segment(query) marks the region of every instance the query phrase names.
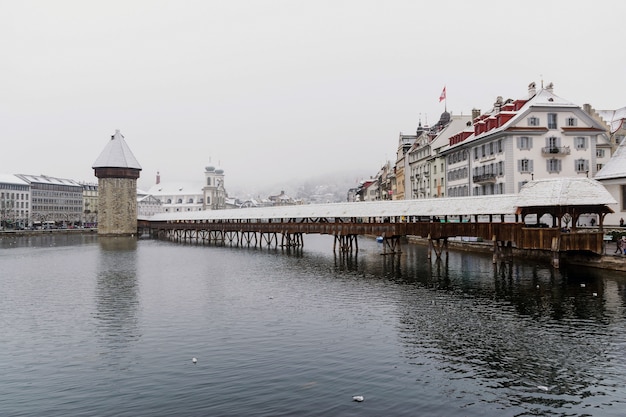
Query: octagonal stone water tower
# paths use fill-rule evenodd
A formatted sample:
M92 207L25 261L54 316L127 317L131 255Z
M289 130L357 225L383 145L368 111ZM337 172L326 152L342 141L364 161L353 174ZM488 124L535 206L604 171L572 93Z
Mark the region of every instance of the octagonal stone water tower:
M137 180L140 175L141 167L128 146L119 130L117 130L93 165L95 175L98 179L98 235L109 236L128 236L137 233Z

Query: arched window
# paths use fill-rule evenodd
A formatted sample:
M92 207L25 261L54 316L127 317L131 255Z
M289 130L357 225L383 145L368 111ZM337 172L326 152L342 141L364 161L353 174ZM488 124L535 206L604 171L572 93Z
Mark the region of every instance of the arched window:
M167 199L167 204L171 204L172 203L172 199Z
M207 199L206 203L209 204L211 204L211 199L209 195L207 198Z
M179 198L177 201L178 204L182 204L183 201L182 198Z
M193 198L189 198L188 201L189 204L193 204L194 200L193 202Z
M207 177L207 186L211 186L211 177Z

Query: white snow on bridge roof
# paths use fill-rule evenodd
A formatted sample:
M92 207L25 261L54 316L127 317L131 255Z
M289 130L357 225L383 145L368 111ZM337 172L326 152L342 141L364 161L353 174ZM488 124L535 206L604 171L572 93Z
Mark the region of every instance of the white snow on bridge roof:
M313 218L349 218L409 216L448 216L471 215L500 215L515 214L518 207L567 205L595 205L616 204L615 200L599 182L586 178L566 178L562 179L540 180L527 183L519 194L514 194L445 198L364 202L352 202L328 204L295 205L271 207L163 213L142 219L154 221L197 220L223 220Z
M562 178L560 179L547 179L532 181L524 185L520 191L517 204L518 207L549 206L575 206L608 205L617 203L613 197L601 183L595 180L587 178Z
M444 198L434 199L402 200L367 202L359 202L324 204L296 205L273 207L249 208L222 210L164 213L156 214L148 219L154 221L181 220L220 220L258 219L323 218L376 217L411 216L436 216L482 214L515 214L517 195L497 195L487 197Z

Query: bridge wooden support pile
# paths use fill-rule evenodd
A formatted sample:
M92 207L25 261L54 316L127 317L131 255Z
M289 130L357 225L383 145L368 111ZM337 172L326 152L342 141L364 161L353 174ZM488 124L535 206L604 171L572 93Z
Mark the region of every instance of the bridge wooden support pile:
M510 260L513 256L513 242L509 241L505 241L497 240L496 236L493 236L492 240L493 242L493 253L492 262L495 264L505 259Z
M358 242L357 235L353 234L347 235L334 235L333 252L336 253L337 246L339 246L339 250L343 253L347 253L358 252Z
M402 253L401 249L400 236L395 236L387 237L383 234L382 238L383 238L382 242L383 246L383 251L382 255L398 254Z
M150 233L151 237L164 239L180 243L205 244L211 244L219 246L223 246L227 245L237 247L258 247L275 248L279 247L278 232L272 232L230 231L195 229L172 229L168 230L162 230L157 233ZM280 244L281 247L303 247L303 233L283 233Z
M281 247L285 247L289 248L294 247L303 247L303 233L291 233L283 232L281 242Z
M448 239L447 237L440 239L439 238L435 239L431 238L430 233L428 236L428 250L427 255L428 259L432 259L432 252L434 251L437 259L441 258L442 251L445 250L446 257L448 254Z

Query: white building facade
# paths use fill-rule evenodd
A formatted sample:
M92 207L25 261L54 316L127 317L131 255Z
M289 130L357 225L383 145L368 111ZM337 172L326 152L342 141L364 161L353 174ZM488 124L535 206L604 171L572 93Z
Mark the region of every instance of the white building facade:
M472 130L463 130L449 139L449 147L441 152L446 156L447 186L448 196L508 194L518 193L521 187L530 180L563 177L593 177L597 168L610 159L610 143L604 127L590 116L580 107L555 95L551 83L547 88L537 91L533 82L529 87L529 98L522 100L503 100L499 96L491 111L474 118Z
M224 170L210 165L205 168L204 175L204 179L203 183L190 181L178 182L161 182L160 176L157 172L156 183L144 194L151 195L162 202L161 212L184 212L223 209L226 208L227 193L224 187Z
M28 182L14 175L8 174L0 174L0 231L8 228L12 229L19 228L24 228L29 226L30 214L30 188Z

